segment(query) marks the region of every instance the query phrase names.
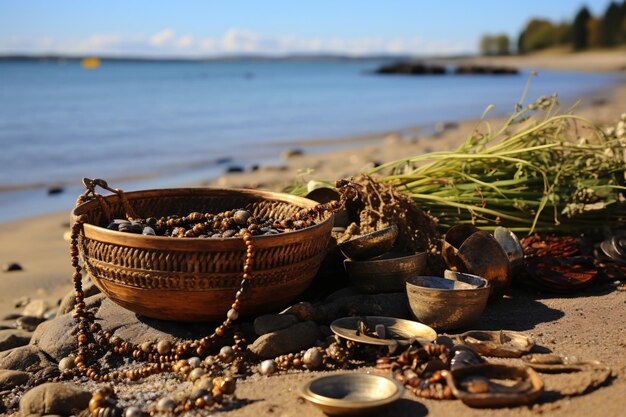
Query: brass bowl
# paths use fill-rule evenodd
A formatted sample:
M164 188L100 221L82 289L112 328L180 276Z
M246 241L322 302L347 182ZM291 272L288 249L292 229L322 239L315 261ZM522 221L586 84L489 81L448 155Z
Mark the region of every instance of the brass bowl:
M427 253L423 252L410 254L400 254L391 252L378 258L366 261L356 261L349 259L344 260L344 266L352 283L359 291L367 293L400 292L404 290L406 280L411 277L423 273L427 260Z
M405 388L396 381L383 376L361 373L345 373L319 377L311 380L304 385L301 390L302 397L319 408L328 415L360 415L373 413L402 397Z
M379 256L388 252L392 249L399 232L398 226L394 225L373 232L358 236L339 245L341 252L347 257L354 260L367 260Z
M433 327L440 331L444 331L464 328L475 322L485 309L490 293L490 285L486 280L480 277L450 271L446 271L446 277L420 276L409 278L406 283L406 289L410 307L413 314L418 321Z
M431 342L436 339L437 335L436 331L424 324L409 320L400 319L391 317L375 316L358 316L356 317L348 317L337 319L331 323L331 330L337 335L345 339L360 343L374 345L394 347L409 344L416 340L423 341L427 343ZM387 334L387 338L382 338L374 337L362 334L358 331L359 321L363 321L368 327L373 328L377 325L383 325Z

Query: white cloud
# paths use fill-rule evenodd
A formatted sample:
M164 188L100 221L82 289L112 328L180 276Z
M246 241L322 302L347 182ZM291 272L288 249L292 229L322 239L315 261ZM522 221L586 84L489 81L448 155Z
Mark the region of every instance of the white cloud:
M379 37L345 38L305 37L290 35L277 36L266 35L243 29L233 28L226 31L222 36L198 38L190 34L178 36L173 28L166 28L149 36L131 36L116 34L95 34L84 39L26 38L0 38L0 53L54 53L65 54L175 56L211 56L246 53L276 55L295 53L306 54L326 53L359 56L373 54L393 54L438 55L473 52L477 49L473 40L453 41L438 39L425 39L420 37L387 39Z
M153 35L149 38L149 44L155 46L159 46L164 44L173 38L175 34L174 30L167 28Z

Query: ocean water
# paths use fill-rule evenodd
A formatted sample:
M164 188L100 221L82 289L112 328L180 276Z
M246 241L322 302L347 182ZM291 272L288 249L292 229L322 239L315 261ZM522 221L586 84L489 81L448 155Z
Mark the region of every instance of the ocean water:
M299 141L372 133L415 126L431 126L437 122L479 117L487 105L494 104L499 112L510 111L519 98L528 78L528 71L516 76L378 76L371 73L382 62L372 61L303 62L283 61L186 62L144 62L104 61L97 70L83 70L77 61L59 62L0 61L0 221L71 207L82 177L101 177L128 188L179 185L218 175L231 165L247 166L276 160L282 149L302 147ZM570 72L541 71L532 83L528 99L557 92L562 99L571 101L594 90L611 87L617 75ZM59 184L69 188L59 196L47 196L47 188ZM310 152L329 150L327 146L305 149Z

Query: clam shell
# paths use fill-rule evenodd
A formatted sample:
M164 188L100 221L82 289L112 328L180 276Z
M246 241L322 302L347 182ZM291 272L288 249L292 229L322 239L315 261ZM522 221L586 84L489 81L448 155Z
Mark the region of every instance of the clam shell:
M543 390L543 382L535 371L527 367L517 367L495 364L480 365L463 367L453 370L446 374L446 379L455 396L468 406L480 408L495 407L507 407L534 403ZM481 387L486 382L486 390L471 390L472 380L481 382ZM513 385L501 385L495 381L509 380L518 381Z
M482 355L495 357L508 358L517 358L529 352L535 345L534 341L529 337L521 333L502 330L504 331L469 331L458 336L461 343L469 346Z

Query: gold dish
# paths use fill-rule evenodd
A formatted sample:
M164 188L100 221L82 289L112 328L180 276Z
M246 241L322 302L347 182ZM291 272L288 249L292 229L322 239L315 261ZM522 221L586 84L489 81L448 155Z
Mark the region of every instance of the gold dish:
M404 387L398 382L382 376L362 373L344 373L315 378L305 384L300 391L302 397L319 408L328 415L360 415L373 413L399 399L403 395Z
M389 317L377 316L362 316L360 317L347 317L338 319L331 323L331 330L337 335L348 340L360 343L383 346L388 346L393 350L399 345L406 345L416 340L427 343L431 342L436 339L437 335L436 331L427 325L413 321ZM368 328L374 328L378 325L384 326L387 338L383 338L370 336L359 331L359 322L363 322Z

